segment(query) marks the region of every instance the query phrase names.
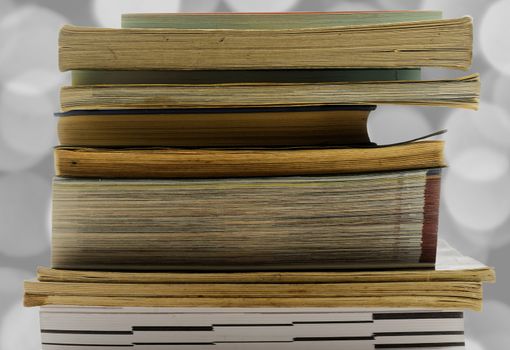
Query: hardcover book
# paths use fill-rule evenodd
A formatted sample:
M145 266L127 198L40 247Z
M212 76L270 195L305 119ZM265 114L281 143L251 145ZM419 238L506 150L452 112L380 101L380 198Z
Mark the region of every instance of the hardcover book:
M58 114L58 135L61 146L112 147L264 147L346 145L370 144L367 128L367 121L370 111L374 110L376 106L315 106L317 107L257 108L183 109L113 110L91 110L73 111ZM151 156L147 152L146 159Z

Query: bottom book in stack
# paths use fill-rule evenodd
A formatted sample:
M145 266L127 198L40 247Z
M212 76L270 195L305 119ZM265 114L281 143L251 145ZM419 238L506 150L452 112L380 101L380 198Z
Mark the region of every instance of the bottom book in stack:
M40 313L43 350L61 350L65 349L88 350L112 350L127 347L135 349L283 349L349 349L358 350L381 349L464 349L463 313L459 311L402 309L300 308L162 308L122 307L118 308L104 307L42 307Z
M116 349L124 347L139 349L326 349L464 349L463 309L480 310L482 303L482 283L495 281L494 270L460 253L440 241L436 269L409 269L372 271L200 272L123 272L60 270L39 267L37 280L25 282L25 306L41 306L41 329L43 350L63 350Z

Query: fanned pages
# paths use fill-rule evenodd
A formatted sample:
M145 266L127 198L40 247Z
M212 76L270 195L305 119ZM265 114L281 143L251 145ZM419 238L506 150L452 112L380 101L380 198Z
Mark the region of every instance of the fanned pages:
M87 269L162 270L300 270L407 267L432 266L435 262L439 200L440 170L418 170L366 175L307 177L281 177L234 179L172 180L123 180L71 179L55 178L53 188L53 221L52 266L56 268Z
M481 307L482 293L481 284L476 282L421 282L403 283L309 284L287 285L255 284L188 284L115 284L34 282L28 281L25 285L25 306L53 305L155 307L328 307L393 307L452 308L477 310Z
M471 65L472 51L472 20L468 17L457 19L354 26L336 26L319 28L259 30L211 29L110 29L64 26L60 32L59 47L59 64L61 70L168 70L179 69L186 70L209 69L306 69L329 68L388 68L439 67L466 69Z
M55 305L158 307L247 307L260 308L311 307L319 308L346 307L409 308L416 307L460 309L467 308L477 310L481 307L482 283L495 281L494 270L461 254L441 242L438 254L438 267L434 270L398 270L376 271L330 272L254 272L232 273L117 272L69 271L40 268L38 272L38 281L25 282L25 302L26 306Z
M328 105L356 105L403 104L452 107L477 109L479 97L480 83L478 74L451 80L423 81L338 82L312 83L246 83L183 85L174 84L160 85L100 85L63 87L61 91L61 111L79 110L188 108L222 108L307 106Z

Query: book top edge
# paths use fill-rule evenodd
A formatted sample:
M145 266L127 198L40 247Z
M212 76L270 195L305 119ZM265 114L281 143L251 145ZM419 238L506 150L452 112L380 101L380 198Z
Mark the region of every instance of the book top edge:
M442 10L375 10L371 11L301 11L263 12L265 11L257 12L182 12L160 13L123 13L121 17L144 16L150 17L155 16L175 16L173 15L182 16L203 16L208 15L217 16L229 15L227 16L262 15L274 15L278 16L283 15L340 15L367 14L380 14L378 13L386 14L409 13L435 13L442 14Z

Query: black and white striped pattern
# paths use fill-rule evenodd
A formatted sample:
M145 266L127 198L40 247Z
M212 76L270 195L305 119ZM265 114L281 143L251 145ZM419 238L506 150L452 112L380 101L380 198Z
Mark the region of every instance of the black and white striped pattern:
M88 350L107 350L129 348L138 350L179 349L244 349L347 349L357 350L380 349L440 349L457 350L464 349L463 312L451 311L392 309L319 309L261 308L257 309L237 308L226 309L212 308L112 308L86 307L41 307L41 330L43 350L61 350L65 349Z

